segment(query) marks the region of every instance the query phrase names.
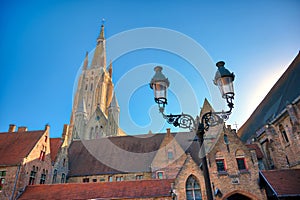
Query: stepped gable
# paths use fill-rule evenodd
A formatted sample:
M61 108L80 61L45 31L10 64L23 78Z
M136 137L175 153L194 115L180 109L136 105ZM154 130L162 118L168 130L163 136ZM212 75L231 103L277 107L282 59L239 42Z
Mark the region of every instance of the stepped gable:
M271 89L249 118L238 131L239 136L243 142L247 141L252 135L266 124L271 121L283 111L288 103L291 103L300 96L300 51L299 53L280 78Z
M44 134L45 130L41 130L37 131L28 131L10 132L6 132L0 133L0 166L12 166L20 164L23 160L32 150L36 144L42 136Z

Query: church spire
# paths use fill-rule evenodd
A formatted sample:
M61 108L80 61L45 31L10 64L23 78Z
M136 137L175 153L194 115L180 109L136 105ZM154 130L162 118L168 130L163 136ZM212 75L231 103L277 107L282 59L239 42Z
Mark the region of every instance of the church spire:
M102 23L101 28L101 30L99 35L97 39L97 46L101 41L105 40L104 33L104 26Z
M104 26L102 23L101 28L101 30L99 35L97 39L97 43L96 48L94 52L93 58L91 66L91 68L102 68L100 67L106 68L106 50L105 43L104 30Z

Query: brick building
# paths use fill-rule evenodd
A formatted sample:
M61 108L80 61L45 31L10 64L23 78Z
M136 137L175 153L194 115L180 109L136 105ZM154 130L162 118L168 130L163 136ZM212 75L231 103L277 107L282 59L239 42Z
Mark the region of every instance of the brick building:
M172 188L173 196L179 199L188 199L199 198L206 199L206 190L203 175L201 168L201 156L199 156L200 149L198 141L194 141L195 133L191 132L187 132L171 133L169 128L166 133L153 134L150 131L148 134L135 136L119 136L88 140L73 140L68 150L68 184L75 184L106 183L107 188L111 182L123 186L124 182L133 182L136 184L148 180L170 180L169 189ZM230 126L226 127L222 124L210 129L206 136L205 144L211 180L211 185L215 194L215 199L232 199L236 198L253 199L265 199L264 194L259 187L258 182L258 164L257 155L262 154L254 148L249 148L240 141L235 132ZM212 110L210 104L205 100L202 111ZM31 187L31 190L36 190L41 187ZM97 198L104 198L101 195ZM78 189L79 193L83 191Z
M71 115L70 125L65 125L61 138L49 138L49 125L43 131L29 131L22 127L15 133L15 126L11 126L9 132L0 133L0 199L13 199L17 196L21 199L134 199L188 199L206 199L206 189L203 175L200 148L194 132L171 133L169 128L166 133L153 134L150 130L148 134L133 136L126 136L118 126L119 122L119 108L116 96L113 91L112 74L112 63L106 71L106 62L104 28L102 25L91 65L88 65L88 54L85 59L80 77ZM212 127L206 132L204 144L212 188L216 200L252 199L257 200L272 198L268 192L274 183L279 183L268 176L271 172L258 170L276 168L299 168L299 109L299 64L300 56L298 55L289 68L249 119L238 132L223 124ZM200 115L213 110L208 101L205 99Z
M239 129L238 134L244 142L248 143L257 144L263 152L264 156L263 162L261 166L264 169L300 168L300 119L300 51L296 57L284 73L272 88L250 117L243 126Z
M68 152L69 166L68 183L42 186L28 186L20 199L24 199L50 197L56 193L67 199L71 199L73 195L87 199L91 198L138 199L206 199L206 191L201 162L199 143L193 140L196 134L189 132L171 133L169 128L166 133L139 135L138 137L130 136L122 136L83 141L73 141ZM206 143L208 152L207 158L209 165L210 177L215 199L234 199L238 198L249 199L265 199L263 191L259 188L258 181L258 163L256 157L256 151L252 149L248 149L239 139L234 131L229 127L225 127L221 124L221 129L215 137L209 135ZM68 198L64 196L68 194L63 188L73 191ZM151 193L151 196L143 195L140 190L143 190L145 194ZM152 191L153 187L159 187L159 190ZM164 190L163 194L154 192ZM132 188L139 188L138 192ZM140 187L145 183L145 187ZM106 156L108 160L103 159ZM110 193L107 191L116 191ZM95 152L99 157L95 156ZM148 189L147 184L150 184ZM133 196L127 193L134 194ZM110 143L114 145L107 145Z
M55 184L56 183L65 183L67 178L68 170L68 154L69 140L68 135L69 127L68 125L64 125L62 136L61 138L50 138L51 158L52 169L51 178L51 183Z
M0 188L0 199L13 199L21 193L27 185L42 184L46 184L50 183L49 178L51 171L50 145L49 138L49 127L47 124L44 130L36 131L27 131L27 127L19 127L17 131L15 131L16 127L15 125L10 125L8 132L0 133L0 177L1 181Z
M282 169L288 169L283 171L287 175L280 181L284 181L288 183L296 182L293 180L287 180L294 177L289 175L294 173L293 169L300 169L300 86L300 51L284 73L271 89L246 122L238 131L238 134L242 140L250 145L256 145L263 154L259 160L259 168L262 170L273 170L269 172L268 171L262 172L260 176L263 178L264 182L275 183L277 190L284 191L287 185L283 184L278 184L279 180L278 179L270 178L269 174L275 175L275 173L282 174ZM269 192L269 188L270 184L263 184L263 186L267 186L266 191L269 199L279 198L279 196L275 196ZM296 198L300 196L300 184L298 180L298 189ZM294 187L289 184L290 188Z

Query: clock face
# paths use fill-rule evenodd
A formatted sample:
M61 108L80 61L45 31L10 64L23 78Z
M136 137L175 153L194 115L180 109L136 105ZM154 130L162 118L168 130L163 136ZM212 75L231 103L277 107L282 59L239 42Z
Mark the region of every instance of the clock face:
M96 120L99 121L100 120L100 116L96 116Z

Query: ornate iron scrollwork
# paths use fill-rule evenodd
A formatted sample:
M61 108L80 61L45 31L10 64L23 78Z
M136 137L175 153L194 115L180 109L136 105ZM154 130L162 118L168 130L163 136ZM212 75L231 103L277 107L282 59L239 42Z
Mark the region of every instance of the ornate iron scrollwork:
M187 114L182 113L181 115L175 115L169 114L171 115L165 115L163 112L162 114L163 116L169 124L173 124L176 128L177 127L188 129L191 131L194 131L196 126L195 125L195 121L192 116L191 116Z

